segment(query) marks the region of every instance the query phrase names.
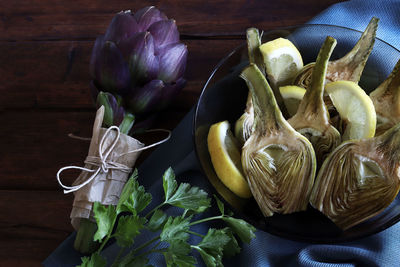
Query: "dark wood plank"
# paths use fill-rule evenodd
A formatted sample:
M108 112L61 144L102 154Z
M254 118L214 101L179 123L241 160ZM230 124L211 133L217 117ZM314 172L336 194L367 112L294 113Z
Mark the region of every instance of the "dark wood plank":
M0 125L8 125L0 130L0 136L2 152L0 156L0 174L1 180L0 189L25 189L38 190L42 189L62 191L56 180L56 173L62 167L69 165L82 166L88 152L89 142L69 138L68 134L73 133L79 136L90 137L95 113L95 109L82 112L74 112L39 110L8 110L0 114ZM184 116L186 112L169 110L161 113L158 119L155 123L155 127L172 130ZM164 137L156 134L148 134L135 137L145 144L150 144ZM80 172L68 171L62 174L63 183L71 184ZM152 150L142 152L137 164L141 163Z
M180 32L184 35L204 35L235 34L242 33L248 26L255 26L266 29L304 23L333 3L343 2L339 0L305 0L301 1L285 0L246 1L236 0L228 1L218 0L210 2L198 0L192 1L179 0L153 1L125 1L121 0L110 2L105 0L99 1L82 0L67 4L62 0L18 0L14 1L1 1L0 6L0 40L43 40L66 39L91 39L104 32L112 17L116 12L129 9L133 11L148 5L155 5L170 17L176 19Z
M93 106L88 84L90 80L89 69L89 62L93 41L66 41L50 42L0 43L0 77L5 77L0 84L1 107L25 108L29 107L88 108ZM199 94L205 81L216 64L233 49L243 42L242 40L185 40L189 53L185 77L189 83L175 102L176 106L183 105L186 109L188 101L193 102Z
M69 215L72 203L72 195L65 195L61 192L45 191L16 191L0 190L0 207L1 211L0 230L0 266L37 266L74 230L70 224Z

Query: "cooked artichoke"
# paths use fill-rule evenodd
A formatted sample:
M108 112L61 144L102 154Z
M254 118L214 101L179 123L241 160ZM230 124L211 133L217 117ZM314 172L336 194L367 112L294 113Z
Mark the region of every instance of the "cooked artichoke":
M275 213L281 213L285 214L305 210L307 206L316 171L316 162L315 153L311 144L306 138L294 130L284 118L278 106L272 90L264 76L254 63L249 65L241 74L251 92L254 110L254 130L244 145L241 158L243 169L253 195L259 206L264 216L271 216Z
M288 120L289 124L297 131L307 137L313 145L317 158L318 166L320 166L328 153L338 146L341 140L340 133L330 124L328 112L323 99L325 79L329 59L336 44L336 40L333 38L328 36L325 41L320 50L317 58L309 87L300 103L296 114Z
M235 124L235 128L234 132L236 137L243 145L250 136L253 130L254 113L252 101L251 92L249 91L245 110L241 117L237 120ZM265 75L263 64L262 56L260 52L259 47L261 44L261 37L257 28L249 28L246 32L246 36L248 52L249 62L256 64L261 72Z
M366 139L346 141L336 148L328 157L323 164L319 172L315 182L310 200L311 205L315 208L319 210L334 222L341 229L345 230L366 220L376 215L385 209L394 199L398 193L400 186L400 124L398 124L382 135L377 137Z
M337 60L329 62L326 76L327 82L342 80L349 80L358 83L365 66L367 60L372 50L375 40L376 32L379 20L378 18L373 17L370 21L366 29L363 33L359 40L349 53ZM294 84L302 87L306 89L309 87L310 82L315 63L310 63L303 67L303 68L299 73L294 80Z
M400 59L394 68L392 72L383 83L378 86L374 91L370 93L370 97L373 102L377 116L377 120L376 135L380 135L392 127L396 124L400 122Z

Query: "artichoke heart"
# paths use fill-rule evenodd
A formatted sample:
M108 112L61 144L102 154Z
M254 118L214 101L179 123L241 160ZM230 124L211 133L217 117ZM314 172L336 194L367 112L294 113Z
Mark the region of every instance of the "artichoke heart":
M243 169L253 195L259 206L264 216L271 216L275 213L281 213L286 214L306 209L314 180L316 169L316 160L314 150L309 140L294 130L284 118L278 106L272 90L264 76L254 63L242 71L241 77L245 80L251 92L254 110L254 130L244 145L241 158Z
M252 101L251 92L249 91L246 104L246 108L244 112L239 119L235 122L235 131L234 129L235 136L243 145L250 136L253 130L254 113ZM246 36L248 52L249 62L256 64L261 72L265 75L262 56L259 48L261 44L261 37L257 28L249 28L246 32Z
M384 82L377 87L374 91L370 93L370 97L374 105L377 116L377 120L376 135L380 135L392 127L396 124L400 122L400 60L399 60L391 73Z
M400 188L400 124L398 124L382 135L377 137L366 139L346 141L336 148L328 157L323 164L317 176L313 189L310 200L311 205L323 213L339 227L344 230L356 225L376 215L385 209L394 199L398 193Z
M370 21L367 27L358 41L351 51L341 58L334 61L329 62L326 76L327 82L342 80L349 80L358 83L368 58L372 50L375 40L376 32L379 20L378 18L373 17ZM294 84L302 87L306 89L308 88L311 81L311 78L315 63L310 63L303 67L294 80Z
M328 62L332 52L336 44L336 40L333 38L328 36L322 46L318 55L312 76L310 85L299 105L298 109L295 115L291 118L288 121L291 126L300 133L307 137L313 145L317 158L318 166L320 166L328 153L330 153L341 141L340 133L330 123L329 115L323 99L325 79Z

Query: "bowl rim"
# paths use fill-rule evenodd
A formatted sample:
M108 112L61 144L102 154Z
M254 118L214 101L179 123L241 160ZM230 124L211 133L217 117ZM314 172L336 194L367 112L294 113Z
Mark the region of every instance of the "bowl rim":
M354 241L382 232L400 221L400 212L399 215L391 219L390 219L379 227L376 227L359 235L349 237L345 236L339 236L330 240L312 237L293 236L288 233L277 231L268 227L263 229L259 226L261 225L252 223L257 229L281 238L283 238L300 242L307 242L321 244L331 244ZM198 117L200 101L203 97L204 94L215 74L226 61L246 45L245 38L243 38L244 42L236 47L222 58L215 66L208 77L202 88L194 109L192 120L192 141L194 145L195 156L199 163L200 170L205 177L211 189L219 196L217 189L212 184L205 173L203 168L203 164L200 158L196 140L197 118ZM275 31L306 27L329 27L342 29L360 33L362 34L362 31L343 26L328 24L320 24L307 23L303 24L298 24L274 28L262 31L263 34L271 33ZM400 50L389 43L378 37L375 37L375 39L392 48L400 54ZM235 211L238 217L245 219L248 223L251 218L239 211ZM225 205L232 206L224 199L220 197L219 198ZM242 37L245 37L244 32Z

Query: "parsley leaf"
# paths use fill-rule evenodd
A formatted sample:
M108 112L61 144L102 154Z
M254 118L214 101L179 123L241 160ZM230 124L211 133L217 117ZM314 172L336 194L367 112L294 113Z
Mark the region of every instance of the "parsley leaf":
M94 241L101 241L105 236L110 234L111 233L113 229L112 229L116 219L117 215L116 211L114 206L110 205L106 207L106 206L98 202L95 202L93 206L94 215L98 228L94 236Z
M144 224L147 220L144 218L136 216L138 215L133 215L131 216L123 216L119 219L116 231L114 235L116 239L117 243L120 247L126 247L131 246L134 242L134 238L138 235L140 234L140 230L144 228Z
M156 210L153 214L149 221L147 225L147 228L152 231L157 231L161 229L165 223L167 219L167 215L161 210Z
M170 216L164 226L162 231L160 235L160 239L161 241L165 241L171 244L173 241L177 240L181 240L186 241L190 235L186 232L189 230L189 225L191 218L191 217L186 218L178 217L174 217Z
M167 266L168 267L172 266L185 267L194 267L197 262L196 259L192 256L188 255L191 251L191 246L186 242L182 240L175 240L170 243L170 245L165 253L163 253Z
M206 192L197 187L192 187L187 183L181 183L176 191L166 202L167 203L174 206L193 211L198 213L203 212L210 207L210 203L211 201L208 197Z
M106 266L107 263L105 259L96 252L97 253L93 253L90 258L88 257L83 257L81 258L82 262L81 265L77 266L78 267L101 267Z
M177 183L175 179L175 175L171 167L167 169L163 175L163 185L165 196L165 200L168 201L169 199L176 190L177 186Z
M140 186L137 180L137 170L135 170L131 177L126 184L121 194L121 196L117 205L117 214L123 211L127 211L132 213L134 216L140 212L149 205L152 199L151 194L145 192L144 186Z
M241 249L236 239L233 234L232 230L229 228L225 228L226 232L226 234L230 237L230 241L224 246L223 251L223 255L227 257L231 257L239 253L240 253Z
M225 216L221 219L226 222L230 227L239 237L243 242L250 243L251 239L255 237L254 231L255 233L256 229L256 228L242 219L238 219L231 217L230 217Z
M202 258L208 267L212 267L223 266L222 261L223 253L223 249L230 240L230 238L227 234L225 229L219 229L219 230L211 228L201 242L196 246L192 246L197 250L198 250Z

